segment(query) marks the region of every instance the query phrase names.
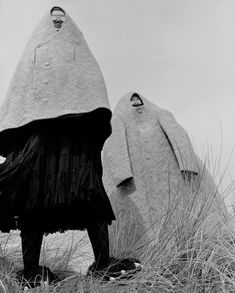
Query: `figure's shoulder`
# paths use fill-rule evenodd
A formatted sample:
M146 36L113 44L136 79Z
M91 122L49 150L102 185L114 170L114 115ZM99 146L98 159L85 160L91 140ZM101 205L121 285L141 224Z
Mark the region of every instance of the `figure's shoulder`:
M158 107L158 110L157 110L160 116L173 117L174 117L173 113L169 110L164 108Z
M146 102L146 106L151 113L157 115L157 116L164 115L170 113L169 111L164 108L149 101L148 102L147 104Z

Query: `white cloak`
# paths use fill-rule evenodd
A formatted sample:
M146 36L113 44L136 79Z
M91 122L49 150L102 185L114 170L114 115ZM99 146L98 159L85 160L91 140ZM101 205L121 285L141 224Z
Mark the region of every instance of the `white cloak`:
M7 94L0 108L0 143L2 148L5 142L1 137L1 133L9 129L17 128L36 120L58 117L64 115L90 112L99 108L109 113L111 119L111 113L106 88L101 71L84 38L82 33L67 13L61 29L57 32L54 26L50 13L48 13L40 22L32 34L25 49L11 81Z
M224 204L212 179L195 153L187 133L177 122L171 113L151 103L141 95L144 105L136 107L131 106L130 99L133 93L129 93L120 99L114 111L112 121L112 134L105 143L103 153L103 182L112 204L117 221L110 227L110 239L111 253L117 256L130 256L142 258L144 252L140 252L143 242L157 240L164 232L166 237L167 231L162 231L162 227L167 226L170 231L182 223L187 211L191 214L192 221L196 221L201 209L207 218L208 227L211 227L211 223L217 223L217 213ZM193 172L196 179L194 183L183 179L181 171L188 171ZM128 178L132 178L126 186L125 182Z

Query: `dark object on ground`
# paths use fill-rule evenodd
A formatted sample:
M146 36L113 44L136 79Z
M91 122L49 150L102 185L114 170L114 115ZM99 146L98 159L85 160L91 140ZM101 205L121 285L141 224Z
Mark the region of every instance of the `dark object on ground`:
M97 268L97 263L95 262L88 268L87 275L95 278L99 278L103 281L105 282L110 281L114 281L117 279L127 279L132 278L135 273L139 272L142 268L143 267L138 259L131 258L119 259L121 260L112 257L109 261L109 265L107 267Z
M17 278L23 288L27 286L27 287L34 288L42 285L42 283L46 282L49 284L51 284L56 278L55 276L48 267L42 266L38 266L33 269L29 270L22 270L17 273Z

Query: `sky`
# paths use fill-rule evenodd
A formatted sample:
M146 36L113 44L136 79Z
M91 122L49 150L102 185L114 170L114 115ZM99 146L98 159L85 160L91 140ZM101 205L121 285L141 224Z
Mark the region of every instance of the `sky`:
M88 44L102 70L108 91L111 108L113 109L122 95L133 90L138 92L157 105L171 111L177 120L187 131L191 138L196 151L202 159L209 156L211 173L218 166L218 175L215 179L218 183L222 179L222 189L227 197L226 204L235 203L235 192L228 188L235 178L235 137L235 0L101 0L97 1L91 0L0 0L0 104L3 99L18 61L32 31L44 14L48 13L49 9L55 5L61 6L73 19L83 33Z

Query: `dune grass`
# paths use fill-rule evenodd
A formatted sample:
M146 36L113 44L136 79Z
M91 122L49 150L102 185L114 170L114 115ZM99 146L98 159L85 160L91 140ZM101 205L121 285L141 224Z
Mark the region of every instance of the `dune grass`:
M208 225L211 215L211 207L218 189L208 189L206 196L198 200L200 183L197 190L191 186L168 208L167 214L159 229L158 234L155 239L147 240L140 248L133 245L133 249L142 250L142 259L143 269L128 280L120 280L113 282L104 283L100 280L85 277L82 273L75 272L71 264L78 256L77 251L83 251L84 239L72 241L69 246L61 248L61 244L53 243L53 252L45 245L42 250L41 262L45 265L49 266L58 277L57 283L51 286L44 284L40 287L28 292L57 292L61 293L104 292L143 292L176 293L180 292L195 293L202 293L235 292L235 234L231 227L231 216L224 211L224 206L219 204L213 212L213 225ZM16 278L16 272L22 265L20 246L11 253L7 252L2 244L0 258L0 292L22 292L22 288ZM10 233L2 243L8 243L12 241ZM175 211L179 211L180 207L180 216L175 223ZM190 198L189 202L185 206L185 198ZM182 209L182 200L183 196L184 206ZM86 258L92 258L89 254Z

